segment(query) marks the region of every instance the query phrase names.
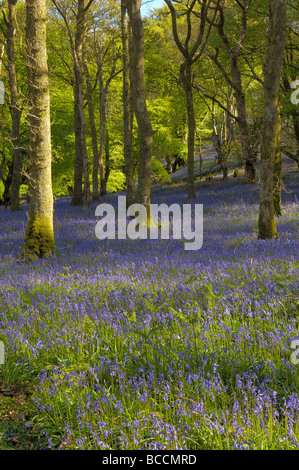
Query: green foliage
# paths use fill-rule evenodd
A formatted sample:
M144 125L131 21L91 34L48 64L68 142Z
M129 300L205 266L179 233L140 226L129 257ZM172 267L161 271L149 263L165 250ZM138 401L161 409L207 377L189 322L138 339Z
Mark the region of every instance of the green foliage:
M163 183L171 183L171 180L169 175L163 166L161 162L154 158L153 158L151 163L152 171L154 174L154 179L156 182Z
M124 173L120 170L116 170L112 169L110 172L107 184L107 188L108 192L113 192L124 191L125 189L125 182L126 182Z

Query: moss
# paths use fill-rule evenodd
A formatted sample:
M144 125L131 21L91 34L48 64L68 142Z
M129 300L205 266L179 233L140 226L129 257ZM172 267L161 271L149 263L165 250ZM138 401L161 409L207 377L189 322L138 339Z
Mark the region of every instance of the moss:
M54 254L54 236L53 225L51 219L47 216L35 216L33 220L29 220L26 231L25 240L25 254L41 257L45 257Z
M279 217L282 216L281 203L281 192L279 191L275 191L273 194L274 210L275 216Z
M258 238L261 239L274 239L278 238L277 231L276 222L274 216L270 224L265 224L260 221L259 222L258 226L259 232Z

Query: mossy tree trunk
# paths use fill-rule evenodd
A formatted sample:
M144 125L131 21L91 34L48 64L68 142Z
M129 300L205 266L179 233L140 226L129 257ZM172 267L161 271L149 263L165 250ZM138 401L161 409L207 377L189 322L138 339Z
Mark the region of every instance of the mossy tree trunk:
M277 238L277 231L275 217L273 191L273 178L275 157L280 129L278 116L279 106L279 90L282 65L285 47L286 35L286 0L269 0L269 24L267 42L264 78L264 123L261 147L261 161L259 191L259 206L258 237L263 239L268 238Z
M26 0L26 44L27 60L29 107L28 119L30 136L29 153L30 201L28 222L25 237L25 254L35 255L41 257L54 253L53 206L53 201L51 175L51 139L49 85L47 59L46 30L47 17L46 10L46 0Z

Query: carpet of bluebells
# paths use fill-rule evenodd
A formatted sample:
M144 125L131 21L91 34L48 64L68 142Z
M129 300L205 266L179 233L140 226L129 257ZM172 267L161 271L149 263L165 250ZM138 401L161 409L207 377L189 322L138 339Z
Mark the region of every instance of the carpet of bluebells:
M0 208L0 339L6 344L6 363L0 367L0 377L18 372L34 384L31 400L34 411L30 418L22 417L25 428L39 433L39 449L64 449L299 449L299 366L291 362L291 342L299 336L299 198L298 171L290 165L285 171L282 195L283 216L277 220L279 240L257 240L258 185L245 185L239 177L212 183L198 189L195 202L204 205L204 243L199 251L185 251L182 240L98 240L95 235L95 202L86 210L70 206L69 197L55 200L56 255L51 258L26 263L17 258L23 247L28 205L19 214ZM185 185L153 189L152 203L188 203ZM103 201L117 205L117 194L109 194Z

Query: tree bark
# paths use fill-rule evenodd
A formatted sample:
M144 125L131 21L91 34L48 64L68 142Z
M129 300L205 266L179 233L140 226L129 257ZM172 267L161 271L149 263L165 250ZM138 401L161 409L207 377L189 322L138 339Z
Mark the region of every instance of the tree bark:
M217 128L215 110L215 101L213 101L212 110L212 117L213 135L214 145L217 155L217 161L220 166L222 172L223 178L223 180L227 179L228 175L228 169L226 163L226 157L224 152L223 151L223 145L226 141L227 137L226 126L226 114L224 111L224 119L223 124L225 131L223 136L221 131L220 136Z
M146 104L146 96L144 66L144 34L142 18L140 12L141 0L127 0L127 5L128 13L132 30L132 55L131 59L132 79L131 85L134 110L138 126L140 139L140 145L138 173L137 202L144 205L147 209L149 215L150 201L151 175L151 166L152 148L153 134L152 127Z
M187 155L188 169L188 177L187 181L188 189L188 198L191 199L195 198L195 192L194 169L194 156L195 134L195 130L196 126L194 108L193 102L192 79L191 61L185 60L183 64L181 64L180 71L181 80L185 91L186 99L187 110L188 124L188 151Z
M75 41L73 55L73 62L75 79L74 90L74 103L75 125L75 141L76 151L74 171L74 191L72 201L72 205L83 205L86 209L89 205L90 201L90 190L89 167L88 157L86 145L86 120L84 110L83 70L83 47L85 31L85 21L86 9L84 6L84 0L78 0L78 8L76 18L76 24ZM82 192L82 183L84 177L84 195Z
M106 120L107 98L107 88L104 84L103 71L102 55L100 50L98 56L97 64L99 81L99 99L100 121L100 144L98 166L100 174L100 192L101 196L107 194L106 181L104 159L105 146L106 128Z
M133 113L132 98L130 88L130 64L129 41L129 31L127 21L125 0L121 0L121 22L122 34L123 56L123 111L124 133L124 149L125 171L126 181L127 197L126 202L128 207L135 202L135 194L134 171L132 156L132 133Z
M17 25L16 22L16 8L17 0L8 0L8 21L6 35L6 43L8 64L9 82L11 102L10 107L12 119L11 141L13 148L13 165L12 178L10 190L10 202L12 210L19 210L20 208L19 194L21 181L21 171L22 167L20 141L20 126L21 112L19 100L19 96L15 63L15 33Z
M238 124L240 132L240 136L242 152L244 162L245 172L245 176L246 182L251 183L255 183L256 177L255 156L251 145L247 119L246 107L245 94L243 88L240 70L238 64L237 59L232 54L231 61L232 83L233 84L234 94L236 101L236 106L238 117Z
M278 111L277 134L277 139L275 155L273 174L273 192L274 210L274 214L278 217L282 215L281 200L281 168L282 170L281 163L281 117L279 109Z
M46 0L26 0L26 41L28 78L29 112L28 116L30 137L29 165L30 187L30 196L29 217L25 237L25 255L28 254L43 257L54 253L53 205L51 174L51 139L49 85L47 59L46 28L47 19L46 10Z
M259 204L258 238L277 238L277 231L274 211L273 188L273 175L275 155L278 140L279 128L278 116L279 102L279 89L282 65L285 47L286 37L286 0L269 0L269 24L267 42L265 66L264 79L264 97L265 101L264 110L264 123L261 147L261 156L260 179Z
M83 64L86 83L86 92L88 108L89 116L90 129L91 133L93 150L93 162L92 185L92 200L95 201L99 199L98 182L98 169L99 153L97 135L93 102L91 81L87 63L85 55L85 51L84 50Z

